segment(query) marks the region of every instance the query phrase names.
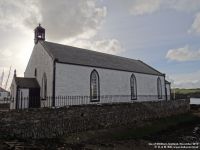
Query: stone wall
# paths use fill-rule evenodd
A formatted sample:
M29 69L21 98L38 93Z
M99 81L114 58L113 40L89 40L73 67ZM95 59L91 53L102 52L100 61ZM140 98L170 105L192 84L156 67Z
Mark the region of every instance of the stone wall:
M190 110L189 100L179 100L175 101L142 102L110 104L96 105L74 106L60 108L54 109L45 108L24 110L19 111L15 110L8 112L0 112L0 137L7 136L22 138L33 138L37 139L42 138L51 138L65 134L68 134L76 132L80 132L88 130L94 130L98 129L125 126L134 126L139 122L143 122L143 124L145 120L150 120L169 116L174 115L186 113Z

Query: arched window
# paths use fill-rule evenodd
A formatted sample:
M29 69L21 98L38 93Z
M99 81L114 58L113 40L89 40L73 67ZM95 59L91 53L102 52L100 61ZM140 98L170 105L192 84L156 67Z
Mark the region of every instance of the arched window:
M47 80L46 73L44 73L42 79L42 99L46 99L47 95Z
M130 84L131 96L131 100L136 100L137 98L137 89L136 78L134 74L132 74L130 80Z
M37 69L35 68L34 76L37 77Z
M162 90L161 81L159 77L158 76L157 82L157 86L158 98L161 99L162 97Z
M100 90L99 77L98 72L95 70L94 69L91 73L90 78L90 96L91 96L90 100L94 102L95 101L100 101Z

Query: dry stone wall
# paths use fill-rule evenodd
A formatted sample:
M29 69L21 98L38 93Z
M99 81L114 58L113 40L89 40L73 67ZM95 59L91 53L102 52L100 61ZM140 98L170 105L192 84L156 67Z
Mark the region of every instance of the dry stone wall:
M0 112L0 136L4 137L30 138L40 139L41 138L51 138L72 133L78 132L82 132L88 130L95 130L99 129L116 127L125 126L134 126L139 122L145 122L145 120L151 120L166 117L168 116L182 114L188 112L190 108L189 100L178 100L174 101L141 102L127 103L120 103L110 104L94 105L74 106L59 108L51 109L47 108L22 110L20 111L15 110L7 112Z

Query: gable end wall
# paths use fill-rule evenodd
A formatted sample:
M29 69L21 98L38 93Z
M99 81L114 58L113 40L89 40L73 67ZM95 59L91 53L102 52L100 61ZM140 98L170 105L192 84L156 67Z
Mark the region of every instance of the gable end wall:
M53 84L53 60L46 51L43 46L39 43L35 45L33 51L26 69L24 75L26 77L36 77L34 76L35 72L35 68L37 68L37 76L36 78L40 86L40 90L41 90L42 84L42 78L44 73L46 73L47 79L47 94L48 96L52 96ZM41 91L40 93L42 93Z

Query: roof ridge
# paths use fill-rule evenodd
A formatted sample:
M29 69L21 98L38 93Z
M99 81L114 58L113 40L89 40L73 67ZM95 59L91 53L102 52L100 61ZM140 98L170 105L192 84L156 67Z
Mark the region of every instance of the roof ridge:
M41 41L40 44L49 55L51 57L54 59L58 59L58 62L63 63L78 65L94 67L101 68L116 70L132 72L139 73L164 76L163 75L165 74L163 74L157 70L143 62L144 61L134 59L106 53L86 49L57 43L46 41Z
M136 59L130 58L125 57L112 54L104 53L106 52L101 52L90 49L82 48L69 45L68 45L57 43L46 41L42 41L42 43L47 43L54 44L58 45L63 46L74 48L87 51L100 54L105 55L116 57L124 59L128 59L132 61L141 61Z

